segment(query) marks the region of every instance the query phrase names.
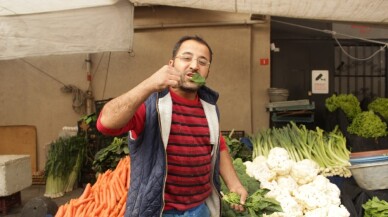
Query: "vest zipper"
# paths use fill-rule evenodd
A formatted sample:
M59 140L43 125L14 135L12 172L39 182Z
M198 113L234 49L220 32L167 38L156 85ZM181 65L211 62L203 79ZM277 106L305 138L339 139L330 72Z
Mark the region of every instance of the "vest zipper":
M217 159L219 162L220 160L218 156L220 155L214 154L213 158L214 157L215 158L214 163L212 166L212 174L211 179L212 187L215 191L218 196L219 214L220 217L222 213L221 200L222 197L218 190L215 186L214 183L214 173ZM214 149L221 148L220 147L220 139L218 135L218 143L217 148ZM214 150L215 152L216 153L217 153L216 150ZM221 178L220 176L219 178Z
M167 149L163 148L164 149L165 165L165 173L163 182L162 197L162 208L160 213L160 217L162 217L164 208L165 206L165 196L164 191L165 193L165 188L167 176L167 155L166 150ZM156 104L156 108L158 116L158 122L161 136L162 144L163 142L163 137L161 124L160 115L159 106L158 108L159 93L157 93L157 98L155 102ZM167 147L165 144L164 147Z

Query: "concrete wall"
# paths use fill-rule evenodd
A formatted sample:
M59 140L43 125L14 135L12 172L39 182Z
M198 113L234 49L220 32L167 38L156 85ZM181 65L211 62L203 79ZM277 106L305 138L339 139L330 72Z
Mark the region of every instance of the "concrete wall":
M171 58L173 45L182 35L195 34L202 36L212 47L214 54L207 85L220 93L221 130L243 130L248 134L263 128L267 128L269 124L268 114L265 110L265 105L268 101L266 89L269 87L270 65L259 65L260 58L269 58L270 32L269 20L251 24L249 14L223 13L212 11L182 8L162 7L136 7L135 12L135 30L133 51L127 52L110 52L91 54L92 65L91 70L93 77L92 88L95 101L115 97L130 89L164 65ZM73 84L85 92L89 87L86 77L85 54L39 57L0 61L0 125L33 125L37 127L38 137L38 168L43 169L45 163L46 145L57 138L63 126L76 126L77 121L84 115L75 112L72 108L73 95L69 93L63 93L60 88L66 85Z

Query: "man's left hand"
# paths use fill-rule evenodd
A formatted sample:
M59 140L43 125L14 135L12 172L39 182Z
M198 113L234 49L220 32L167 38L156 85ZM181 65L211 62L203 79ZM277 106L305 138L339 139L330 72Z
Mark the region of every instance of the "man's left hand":
M237 211L240 212L246 211L243 205L244 205L246 200L248 196L248 192L242 185L234 189L230 189L231 192L234 192L240 195L240 204L232 204L231 207L232 208Z

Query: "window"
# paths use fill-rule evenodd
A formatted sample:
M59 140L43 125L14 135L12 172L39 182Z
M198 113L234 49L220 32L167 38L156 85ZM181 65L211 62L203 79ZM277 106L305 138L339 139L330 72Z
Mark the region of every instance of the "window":
M387 97L387 48L380 52L381 46L376 44L350 44L340 43L345 45L335 47L335 62L334 85L334 92L338 94L353 94L358 97L360 101L366 98L383 97ZM368 60L361 61L356 59L364 59L370 57ZM376 53L373 57L370 56Z

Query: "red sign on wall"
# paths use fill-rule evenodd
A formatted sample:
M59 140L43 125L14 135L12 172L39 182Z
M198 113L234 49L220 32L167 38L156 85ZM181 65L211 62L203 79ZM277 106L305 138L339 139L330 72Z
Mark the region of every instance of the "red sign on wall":
M269 63L269 59L267 58L261 58L260 61L260 65L268 65Z

